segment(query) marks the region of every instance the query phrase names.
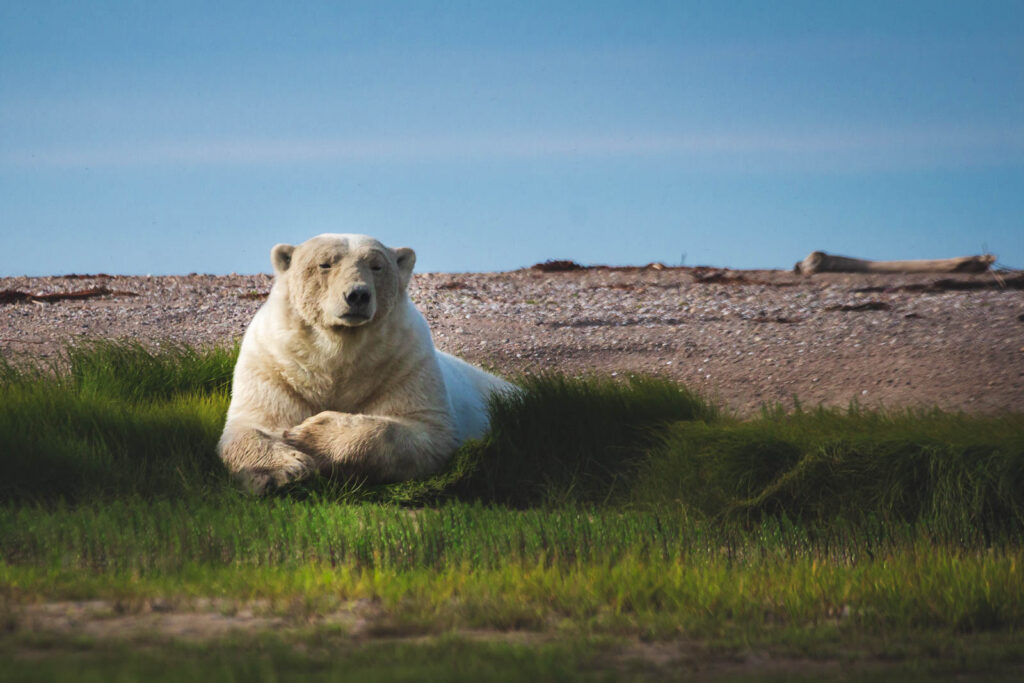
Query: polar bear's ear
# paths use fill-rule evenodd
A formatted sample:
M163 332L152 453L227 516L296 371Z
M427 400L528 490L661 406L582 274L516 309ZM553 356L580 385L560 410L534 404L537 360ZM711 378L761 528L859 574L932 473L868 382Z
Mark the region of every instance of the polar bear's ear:
M288 270L291 264L292 255L295 248L293 245L285 244L276 244L271 251L271 259L274 270L276 274L281 274Z
M416 253L410 248L402 247L394 250L396 260L401 276L402 281L407 285L409 281L416 261Z

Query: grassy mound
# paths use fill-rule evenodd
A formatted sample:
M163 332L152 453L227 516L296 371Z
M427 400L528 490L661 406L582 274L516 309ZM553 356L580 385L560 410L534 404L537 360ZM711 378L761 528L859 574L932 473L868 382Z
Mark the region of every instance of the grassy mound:
M523 392L492 404L492 429L485 439L463 446L445 471L429 479L386 486L319 480L294 486L280 495L333 500L414 504L460 500L517 507L574 505L652 508L677 507L693 518L749 520L768 516L817 523L833 520L899 522L929 521L949 532L994 535L1024 530L1024 421L1019 416L979 417L941 413L884 413L862 410L769 411L747 422L723 417L715 407L673 382L644 378L623 383L600 377L576 379L550 375L522 379ZM76 502L130 497L237 496L214 451L229 399L229 385L236 349L199 350L170 344L155 350L124 343L99 342L72 349L53 366L0 364L0 500Z
M977 417L937 412L878 413L854 408L848 411L824 410L767 413L748 422L676 423L665 430L657 447L651 450L634 482L633 499L642 504L675 502L694 513L711 518L782 516L808 523L842 519L861 521L872 518L885 522L927 521L950 534L981 532L989 537L1024 529L1024 421L1019 416Z

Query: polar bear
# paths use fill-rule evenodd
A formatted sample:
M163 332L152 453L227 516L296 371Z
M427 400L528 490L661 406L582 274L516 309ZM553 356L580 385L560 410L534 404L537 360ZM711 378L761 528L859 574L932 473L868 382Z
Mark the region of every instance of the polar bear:
M318 473L358 476L382 483L428 475L441 467L464 440L482 436L488 428L487 404L492 393L515 390L512 384L434 348L427 322L406 294L416 258L412 248L391 249L367 235L321 234L297 246L278 244L270 252L276 279L266 302L257 312L244 335L234 373L231 401L218 451L227 468L254 494Z

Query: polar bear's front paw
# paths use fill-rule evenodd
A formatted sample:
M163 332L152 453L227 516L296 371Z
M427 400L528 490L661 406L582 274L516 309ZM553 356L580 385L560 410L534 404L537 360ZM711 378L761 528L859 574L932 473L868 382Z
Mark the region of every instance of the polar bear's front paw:
M346 444L358 436L358 426L365 424L364 417L330 411L324 411L308 418L301 423L285 431L282 436L284 443L292 447L331 461L337 460L339 454L344 452Z
M265 466L245 468L236 473L235 477L246 491L254 495L259 496L290 483L302 480L317 472L317 468L312 458L306 454L288 447L283 444L275 444L272 454L272 461Z

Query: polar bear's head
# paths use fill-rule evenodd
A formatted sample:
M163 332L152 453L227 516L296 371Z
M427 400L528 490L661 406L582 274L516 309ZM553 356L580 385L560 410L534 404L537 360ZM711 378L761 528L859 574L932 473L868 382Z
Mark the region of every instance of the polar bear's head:
M322 234L298 245L278 244L272 249L271 257L277 281L283 285L290 306L307 324L318 327L341 330L363 326L388 315L408 287L415 261L415 252L408 248L392 249L365 235L341 234Z

